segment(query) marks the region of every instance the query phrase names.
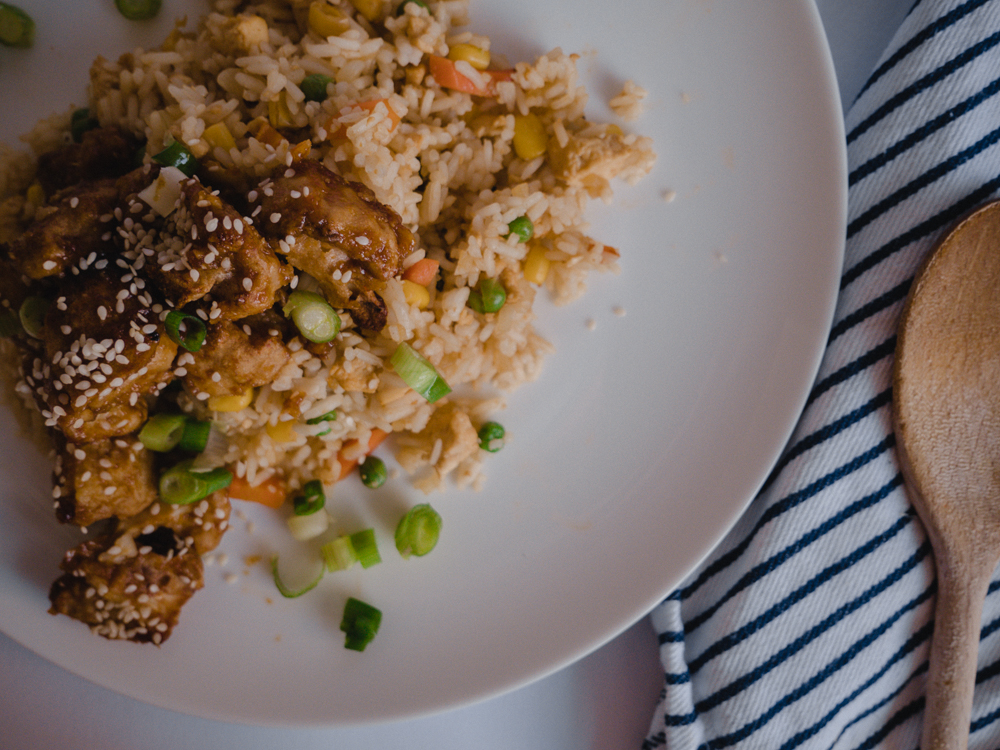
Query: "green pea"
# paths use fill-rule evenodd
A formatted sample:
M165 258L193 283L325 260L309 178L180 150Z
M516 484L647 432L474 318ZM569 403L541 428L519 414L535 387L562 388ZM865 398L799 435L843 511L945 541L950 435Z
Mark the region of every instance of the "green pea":
M385 463L380 458L373 456L368 456L360 466L359 470L360 478L364 485L370 488L377 488L384 484L387 478L387 469Z
M527 242L532 238L534 229L533 222L526 216L522 216L515 219L508 224L508 233L505 238L512 234L517 236L520 243Z
M491 421L483 424L478 431L478 435L480 447L485 450L491 452L496 452L503 447L503 441L505 434L505 430L501 424Z
M327 99L327 87L332 81L331 77L321 74L311 74L302 80L300 87L307 101L323 101Z

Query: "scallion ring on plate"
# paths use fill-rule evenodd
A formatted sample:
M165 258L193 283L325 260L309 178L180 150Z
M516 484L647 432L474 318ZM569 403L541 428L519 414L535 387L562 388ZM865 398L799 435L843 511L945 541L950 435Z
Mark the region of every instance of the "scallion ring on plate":
M400 520L395 532L395 544L399 553L403 558L408 558L412 555L420 557L427 554L435 547L438 541L442 524L441 516L428 504L420 504L415 506Z
M49 306L49 301L44 298L36 296L31 296L24 300L19 309L19 316L20 322L23 328L28 334L34 338L41 338L42 331L45 319Z
M171 339L189 352L196 352L200 350L206 338L207 330L204 322L196 316L182 311L174 310L168 313L164 321L167 334Z
M341 325L341 320L338 314L322 295L312 292L297 290L291 293L282 309L285 316L291 318L299 332L308 340L315 343L325 343L334 339L340 331Z
M325 496L322 484L319 480L311 480L302 486L302 493L293 499L293 511L295 515L302 516L310 515L322 509L325 504Z
M363 651L376 635L380 626L382 615L380 610L360 600L351 597L346 600L340 628L345 634L345 648L358 651Z
M186 505L196 502L230 485L234 477L228 469L218 468L207 471L192 470L192 461L184 461L160 474L159 491L161 500L169 504Z
M300 589L292 589L286 586L280 577L278 569L278 557L276 554L271 560L271 564L272 576L276 587L283 597L288 598L294 598L303 595L317 586L325 575L325 568L321 568L317 576Z
M408 386L432 403L451 392L451 388L436 370L432 364L407 344L404 342L399 345L389 360L392 367Z
M32 18L24 11L18 7L0 1L0 44L12 47L23 48L29 48L33 45L35 30L35 24Z
M148 20L157 16L162 6L162 0L115 0L115 4L120 13L126 18L130 20Z
M201 454L207 446L211 430L211 422L201 420L187 419L183 428L182 434L178 443L178 447L182 450Z
M174 449L181 441L188 418L182 414L174 414L160 413L149 418L138 434L139 439L145 448L157 452L168 452Z
M171 166L175 167L188 177L192 177L196 173L200 166L198 160L188 148L182 143L178 141L174 141L164 149L153 156L153 160L157 163L163 166Z

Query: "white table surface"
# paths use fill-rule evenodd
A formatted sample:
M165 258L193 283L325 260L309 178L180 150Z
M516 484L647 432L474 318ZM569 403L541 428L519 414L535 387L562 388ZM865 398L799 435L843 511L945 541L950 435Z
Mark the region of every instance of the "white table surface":
M194 718L153 707L96 686L49 663L0 634L0 749L5 750L100 748L104 750L180 750L199 748L218 750L305 750L335 748L342 750L379 747L494 750L602 750L639 747L647 731L663 683L654 635L646 618L606 645L568 668L515 692L458 710L414 720L363 727L324 729L277 729L232 725ZM849 105L914 0L816 0L828 35L844 107Z

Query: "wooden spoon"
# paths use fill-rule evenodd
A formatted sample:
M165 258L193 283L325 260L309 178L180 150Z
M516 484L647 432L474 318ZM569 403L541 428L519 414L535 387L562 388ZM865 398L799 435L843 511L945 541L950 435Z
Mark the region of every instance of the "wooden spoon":
M894 421L899 451L910 498L927 529L933 547L937 576L937 594L921 748L925 750L967 749L983 601L1000 556L1000 202L992 202L971 213L942 241L916 278L901 319L894 369Z

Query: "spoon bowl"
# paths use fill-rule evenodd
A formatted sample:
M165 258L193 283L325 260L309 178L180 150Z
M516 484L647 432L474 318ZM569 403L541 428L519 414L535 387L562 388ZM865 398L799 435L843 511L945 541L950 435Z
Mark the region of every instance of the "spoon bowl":
M901 319L893 375L893 418L907 492L927 530L933 548L937 579L937 594L921 748L925 750L956 750L967 747L983 601L1000 557L1000 202L988 203L965 218L940 243L916 277Z

